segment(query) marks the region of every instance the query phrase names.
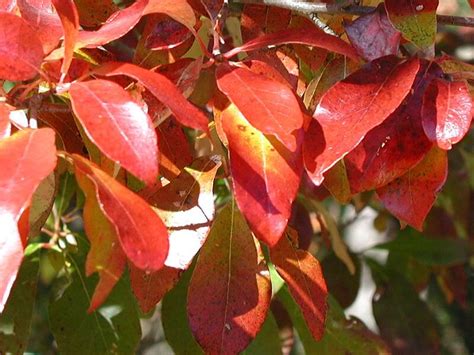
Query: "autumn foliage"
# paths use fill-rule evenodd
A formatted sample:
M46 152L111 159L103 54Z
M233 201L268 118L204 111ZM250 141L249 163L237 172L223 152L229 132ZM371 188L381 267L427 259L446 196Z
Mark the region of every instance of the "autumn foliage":
M315 21L290 10L277 7L215 0L142 0L130 1L42 0L0 1L0 320L15 331L0 334L0 352L26 352L35 296L39 276L47 263L52 276L38 282L49 291L49 323L58 351L65 354L133 354L141 338L139 319L154 310L159 302L166 340L177 354L287 353L295 341L301 342L307 354L439 352L439 336L431 322L419 338L390 322L395 301L403 294L416 312L429 312L422 322L413 321L417 330L433 317L416 293L426 288L431 274L436 277L448 300L467 307L466 274L463 267L472 255L474 161L472 121L474 110L474 66L436 50L438 0L387 0L360 17L339 11ZM397 238L374 247L391 252L386 264L348 250L340 233L345 222L334 217L334 206L359 212L368 207L378 212L378 222L390 223L389 213L400 222L403 231L391 224ZM342 310L353 302L358 289L362 262L370 267L379 295L373 306L380 334L369 331L361 322L348 320ZM455 179L466 192L447 194L433 207L448 178L448 165ZM278 339L289 331L290 345Z

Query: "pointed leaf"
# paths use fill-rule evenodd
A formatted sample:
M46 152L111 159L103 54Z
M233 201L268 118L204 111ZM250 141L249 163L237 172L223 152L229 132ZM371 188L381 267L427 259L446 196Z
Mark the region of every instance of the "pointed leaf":
M21 130L12 136L0 140L0 198L0 223L1 227L0 250L0 257L2 261L0 268L0 312L3 310L23 256L23 247L17 225L21 215L29 205L34 192L41 182L45 178L55 169L56 161L55 134L51 129Z
M177 178L147 199L153 205L168 229L170 246L168 256L165 262L166 266L182 269L187 269L196 254L204 243L209 232L211 224L214 218L214 202L213 189L215 176L221 164L217 156L210 159L205 157L197 160L190 167L185 169Z
M19 17L9 13L0 13L0 79L18 81L31 79L37 75L44 55L41 43L34 30L26 21Z
M50 52L55 48L56 48L63 34L63 30L60 19L54 8L51 0L16 0L19 11L20 9L21 16L34 30L42 45L44 55Z
M95 272L99 273L99 282L96 287L90 303L89 312L93 311L99 307L107 297L121 276L126 266L126 257L120 245L119 239L115 227L103 213L99 204L94 183L82 170L76 169L76 178L79 185L86 197L83 213L84 229L91 245L86 261L85 270L86 276L89 276Z
M85 82L76 82L71 85L70 92L73 109L88 136L101 150L107 157L119 163L126 169L144 181L151 184L155 182L158 174L157 138L150 118L123 88L114 82L103 80L94 80Z
M114 226L122 248L129 260L142 270L156 271L162 268L168 252L168 236L166 228L160 218L144 200L101 170L91 162L77 155L73 155L75 169L80 174L85 174L95 185L97 199L102 211L110 222Z
M315 27L300 29L288 29L273 33L260 36L246 43L239 47L237 47L224 54L225 58L229 59L241 52L245 51L246 52L257 50L270 46L285 44L300 44L322 48L326 49L330 51L344 55L356 61L359 59L358 55L353 47L337 37L327 34L314 26Z
M427 87L434 78L442 77L443 72L436 64L423 60L419 71L416 77L410 93L396 111L391 114L383 123L370 131L359 145L346 156L345 160L352 193L375 189L383 186L406 173L410 169L420 162L433 145L425 135L422 125L422 108L420 104Z
M199 110L185 99L183 95L171 81L163 75L156 72L153 72L132 64L117 62L109 62L97 69L96 72L100 75L110 76L121 75L126 75L133 78L138 81L148 89L153 95L170 109L180 123L189 127L199 129L203 131L207 131L208 120L206 116Z
M385 5L390 20L395 27L402 33L405 38L413 43L421 49L427 48L434 44L437 29L436 14L436 10L438 6L438 0L386 0Z
M264 321L269 307L271 295L271 287L268 270L264 262L263 256L256 246L254 238L243 217L237 209L233 201L220 212L213 225L209 236L198 258L188 290L188 301L187 305L189 322L194 336L206 353L215 354L230 353L234 354L244 350L259 331Z
M469 90L465 82L451 82L444 80L437 79L432 81L425 93L423 100L422 116L423 118L423 129L429 139L437 144L440 148L448 150L451 149L452 144L458 143L467 133L471 124L473 109L473 100L469 94Z
M275 245L283 234L291 214L291 206L298 189L302 172L302 163L300 147L294 152L290 152L275 139L264 135L250 124L237 109L233 104L222 112L223 128L229 143L230 162L235 198L240 209L246 218L252 230L258 238L271 246ZM297 132L297 141L301 142L301 132Z
M379 5L375 11L369 14L361 16L353 22L345 27L348 37L360 56L369 61L373 60L386 55L397 55L398 53L401 36L400 32L395 29L388 19L386 11L383 5Z
M252 125L264 134L274 134L290 151L295 151L297 147L296 137L293 135L294 131L302 127L304 119L296 96L288 85L279 81L267 77L267 76L255 73L244 67L233 67L228 64L222 64L217 67L216 74L218 87L225 94L226 94L239 110Z
M446 181L448 164L446 152L434 146L421 162L404 175L385 186L381 188L377 189L377 193L385 207L400 220L407 223L420 231L424 221L436 198L437 194Z
M62 24L64 35L64 56L61 68L62 78L67 74L73 58L74 50L79 31L79 15L75 4L73 0L52 0L52 4L53 4L60 18Z
M371 62L332 87L322 98L314 114L314 119L320 123L322 132L317 135L322 134L325 146L323 151L311 147L315 142L311 135L307 135L304 143L310 145L304 149L306 168L315 184L320 185L323 179L322 174L353 149L371 129L381 124L401 103L410 90L419 69L419 60L415 58L408 61L401 62L398 58L390 56L381 58Z

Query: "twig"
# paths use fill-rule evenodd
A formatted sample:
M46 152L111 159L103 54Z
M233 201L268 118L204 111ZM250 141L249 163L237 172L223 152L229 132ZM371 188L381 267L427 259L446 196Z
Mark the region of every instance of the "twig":
M298 12L309 16L316 13L337 14L364 15L370 13L375 10L375 7L355 5L335 4L316 3L294 0L234 0L235 3L250 4L257 4L282 8ZM437 15L437 20L438 24L458 26L469 27L474 27L474 18L470 17L451 16L443 15Z

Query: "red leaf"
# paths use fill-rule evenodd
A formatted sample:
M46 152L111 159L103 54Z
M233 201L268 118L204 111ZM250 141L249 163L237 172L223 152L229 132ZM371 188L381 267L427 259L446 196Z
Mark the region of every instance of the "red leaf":
M265 319L269 307L271 295L271 287L268 270L264 262L263 255L255 243L253 236L244 219L232 201L220 213L214 222L209 236L201 251L189 285L187 306L189 323L194 336L206 353L211 354L236 354L245 349L260 329Z
M352 46L337 37L327 34L315 27L310 28L298 29L289 29L261 36L229 51L223 55L225 58L229 59L241 52L245 51L246 52L257 50L270 46L285 44L302 44L321 48L350 57L352 59L357 61L359 58L356 52Z
M22 17L34 30L36 35L42 44L44 55L50 52L55 48L56 48L63 34L63 30L60 19L53 6L51 0L16 0Z
M183 125L204 131L208 130L208 118L199 110L185 99L183 95L171 81L163 75L158 73L147 70L133 64L117 62L109 62L97 69L96 72L100 75L110 76L121 75L125 75L133 78L138 81L143 85L159 100L168 106L179 122Z
M192 35L187 27L174 20L169 18L166 18L156 24L153 30L148 36L146 40L146 47L150 49L156 50L167 49L175 48L189 39Z
M179 280L182 270L165 266L161 269L155 272L150 273L139 269L132 265L130 265L130 280L132 289L142 312L147 313L151 311L161 300L167 292L171 290L175 286Z
M222 64L217 67L216 73L218 88L236 105L239 110L252 125L264 134L273 134L290 150L295 151L297 147L296 139L294 135L294 131L300 129L303 124L303 116L296 96L288 85L267 77L267 76L255 73L244 67L232 67L228 64Z
M472 118L473 103L467 85L463 82L450 82L445 80L437 79L432 81L425 93L423 100L422 116L423 118L423 128L428 138L437 144L440 148L448 150L451 149L452 144L458 143L466 134L469 130Z
M159 1L149 1L148 5L144 12L144 15L155 13L160 13L165 14L177 21L188 27L188 29L192 30L196 22L196 16L193 9L190 5L187 0L161 0Z
M15 81L27 80L36 76L43 58L43 49L40 41L32 27L26 21L21 18L9 13L0 13L0 79Z
M290 230L285 237L281 238L277 245L270 250L270 257L278 272L288 285L291 294L301 309L305 320L311 333L316 340L320 340L323 336L327 307L326 303L328 294L327 288L320 264L309 252L297 248L297 241L298 237L295 231Z
M264 135L250 124L233 104L222 112L222 120L223 128L229 143L230 162L235 198L240 209L249 223L250 227L259 239L271 246L276 244L286 228L291 212L291 206L299 186L302 170L302 164L300 143L302 139L301 131L296 132L297 138L297 148L295 152L289 151L274 138Z
M210 17L211 20L214 21L216 20L218 15L222 8L224 3L224 0L200 0L200 1L205 8Z
M88 136L109 159L119 162L126 169L144 181L151 184L155 182L158 172L157 138L150 118L121 86L113 82L104 80L95 80L84 82L76 82L71 85L70 92L73 109Z
M85 175L94 182L97 199L103 213L114 226L122 248L129 260L142 270L155 271L162 268L168 252L168 235L165 226L159 217L143 199L102 171L96 165L80 156L73 154L75 170Z
M443 73L439 66L431 62L423 60L419 71L412 87L412 92L408 95L403 104L380 125L371 130L359 145L346 156L345 160L352 192L356 193L381 187L404 174L411 168L420 162L433 145L425 135L422 127L421 102L425 91L430 82L435 78L442 77Z
M368 64L328 90L319 103L314 114L314 119L320 123L325 146L322 152L320 148L324 143L315 143L311 135L306 135L304 152L306 168L314 183L318 185L322 182L324 173L349 152L364 138L368 131L381 124L401 103L410 90L420 66L417 58L402 62L397 57L383 57ZM319 144L318 149L312 149L311 144Z
M11 129L10 118L9 118L11 110L10 111L10 106L4 103L0 103L0 140L3 138L10 136Z
M438 0L386 0L385 5L390 20L397 29L402 33L405 38L413 43L420 48L427 48L434 44L437 29L436 14L436 10L438 6Z
M359 55L368 61L370 61L386 55L397 55L399 47L401 35L393 26L388 19L385 8L381 4L375 11L369 14L361 16L350 24L345 26L346 32L352 44L356 49Z
M196 160L191 167L186 168L177 178L148 198L149 202L155 207L158 214L164 222L169 232L170 249L165 264L174 268L187 269L194 257L205 241L214 217L215 210L213 193L214 179L221 162L215 156L211 159L203 157Z
M87 257L85 269L87 277L97 271L99 275L99 280L91 300L90 306L88 311L91 312L98 308L105 300L121 276L126 266L126 257L120 245L115 227L103 213L96 194L95 182L91 179L81 169L76 169L76 178L80 187L86 196L83 214L85 232L90 241L91 246Z
M67 73L71 64L73 57L75 45L79 31L79 16L75 4L73 0L51 0L60 18L63 27L64 37L64 57L61 69L62 76L61 80L62 82Z
M404 175L376 191L385 207L397 218L419 230L422 229L423 222L434 203L437 194L446 181L448 165L447 152L434 146L428 153L422 161Z
M53 130L46 128L45 129L20 131L12 136L0 140L0 224L1 228L0 247L0 257L2 261L0 265L0 312L3 311L23 256L23 246L18 229L17 224L22 214L30 204L33 194L43 179L47 177L54 169L56 165L56 158L55 135Z

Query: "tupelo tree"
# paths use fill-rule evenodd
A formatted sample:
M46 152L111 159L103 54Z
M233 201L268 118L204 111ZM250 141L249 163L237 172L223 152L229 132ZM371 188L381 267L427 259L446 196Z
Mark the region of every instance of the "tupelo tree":
M440 321L440 306L450 314L451 323L472 316L474 293L468 287L474 247L474 131L470 129L474 110L474 64L456 58L443 35L473 38L474 18L437 14L438 0L339 2L316 3L293 0L138 0L134 1L10 0L0 2L0 301L0 352L22 353L35 347L36 320L46 308L55 350L65 354L134 354L141 340L140 319L151 315L159 302L166 341L177 354L269 354L303 350L307 353L436 353L449 346L440 340L448 326ZM372 249L389 251L383 262L367 253L350 251L340 233L366 209L376 213L375 227L385 235ZM377 288L372 303L378 334L343 313L359 291L361 266L368 265ZM474 346L467 336L462 344L472 353ZM418 298L421 290L428 290L428 302ZM469 326L455 328L460 339ZM445 31L447 25L461 26L462 30ZM400 229L390 215L400 221Z

